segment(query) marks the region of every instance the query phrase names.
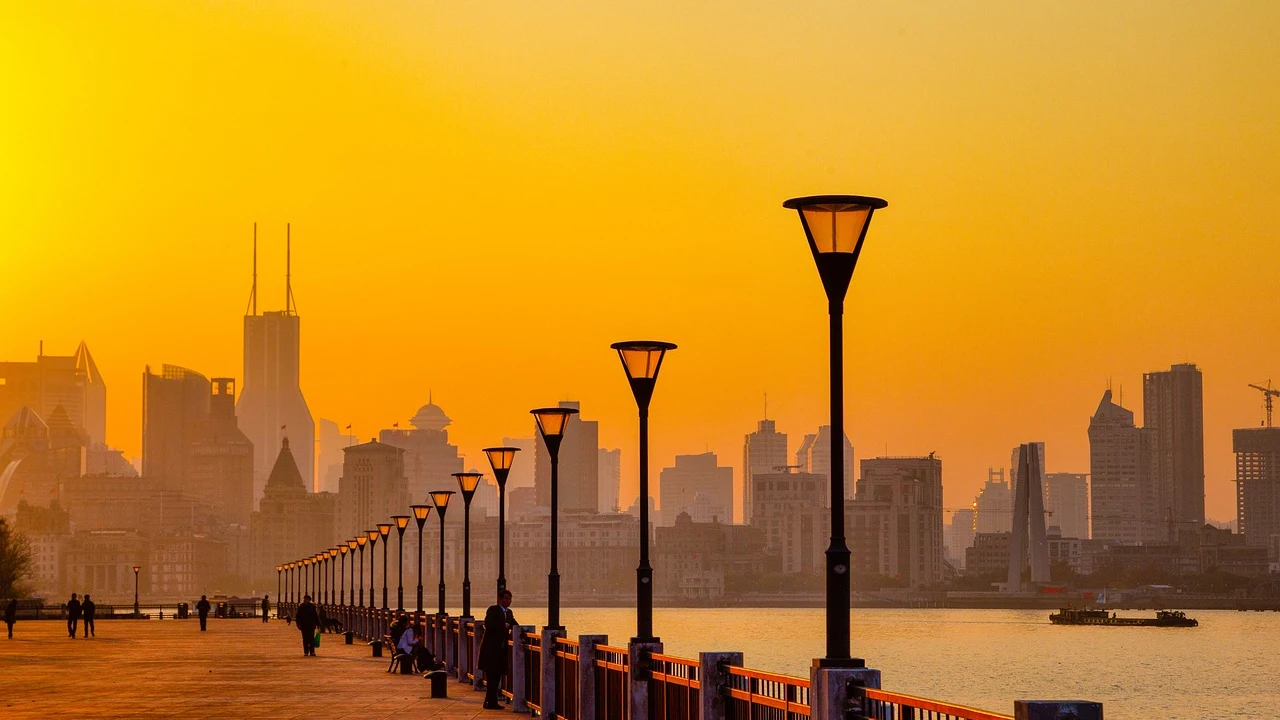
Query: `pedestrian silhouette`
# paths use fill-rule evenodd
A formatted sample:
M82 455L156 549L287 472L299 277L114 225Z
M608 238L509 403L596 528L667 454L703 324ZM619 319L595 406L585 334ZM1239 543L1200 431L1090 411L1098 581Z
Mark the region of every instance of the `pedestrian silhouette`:
M87 593L82 604L82 610L84 626L84 637L96 636L94 625L96 610L96 605Z
M305 656L315 656L316 631L320 623L319 615L310 595L305 595L302 603L298 606L294 620L302 636L302 643Z
M70 599L66 605L67 619L67 625L69 637L73 639L76 637L78 622L82 612L82 607L80 602L77 598L77 594L73 593Z
M13 639L13 627L16 621L17 603L17 599L11 599L6 606L4 616L4 620L7 626L8 634L8 639Z
M267 624L270 607L269 599L269 595L264 595L261 608L262 610L262 622Z
M200 631L206 631L208 614L211 608L211 606L205 595L201 595L201 600L197 603L196 607L198 614L200 626Z

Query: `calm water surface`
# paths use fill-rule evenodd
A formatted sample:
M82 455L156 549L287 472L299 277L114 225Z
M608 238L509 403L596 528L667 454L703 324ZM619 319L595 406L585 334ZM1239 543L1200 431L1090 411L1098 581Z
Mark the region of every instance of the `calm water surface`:
M1048 623L1048 611L1000 610L937 610L857 609L852 616L853 652L881 671L885 689L1012 714L1014 699L1084 699L1104 702L1107 720L1143 719L1280 718L1280 612L1194 611L1199 628L1058 627ZM696 658L699 650L743 651L747 667L807 677L812 658L824 652L825 615L821 609L659 609L655 611L655 631L663 640L667 654ZM606 633L614 645L623 645L636 629L633 609L563 608L560 617L569 634ZM545 611L512 606L521 623L542 625ZM1146 612L1130 611L1121 615L1146 616Z

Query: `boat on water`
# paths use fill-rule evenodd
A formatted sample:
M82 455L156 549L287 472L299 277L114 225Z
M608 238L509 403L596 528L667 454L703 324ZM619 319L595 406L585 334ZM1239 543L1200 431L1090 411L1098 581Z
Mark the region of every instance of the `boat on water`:
M1058 625L1138 626L1171 627L1198 627L1198 621L1188 617L1181 611L1157 611L1155 618L1140 618L1118 617L1113 613L1103 610L1074 609L1066 608L1048 616L1051 622Z

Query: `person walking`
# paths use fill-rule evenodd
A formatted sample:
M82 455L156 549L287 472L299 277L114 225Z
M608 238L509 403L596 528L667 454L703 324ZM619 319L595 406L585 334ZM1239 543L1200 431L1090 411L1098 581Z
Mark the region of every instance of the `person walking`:
M262 622L267 624L270 609L269 594L265 594L263 598L261 607L262 613Z
M7 626L8 634L8 639L13 639L13 627L16 621L17 607L17 598L10 600L6 607L4 615L4 620Z
M305 595L295 614L294 620L302 636L304 656L315 656L315 636L319 621L319 617L316 607L313 603L310 595Z
M96 605L87 593L82 604L82 610L84 626L84 637L96 636L94 625L96 610Z
M76 636L78 623L81 615L82 607L80 602L77 598L77 594L73 593L70 599L66 605L67 619L67 626L69 635L73 640Z
M205 595L201 595L201 599L196 605L196 609L198 614L200 626L200 631L206 631L208 614L210 613L211 606Z
M485 629L479 653L478 664L484 674L486 692L483 708L488 709L502 709L498 699L502 676L506 671L507 660L506 655L507 639L510 635L510 623L514 624L514 618L509 609L512 601L512 593L504 588L498 594L496 604L489 607L486 612L484 624Z

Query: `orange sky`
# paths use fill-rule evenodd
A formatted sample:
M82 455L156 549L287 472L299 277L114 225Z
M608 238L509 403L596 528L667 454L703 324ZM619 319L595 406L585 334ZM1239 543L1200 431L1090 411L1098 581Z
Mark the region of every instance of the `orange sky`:
M471 466L483 463L479 447L531 430L528 408L574 397L601 426L602 443L624 448L624 498L634 494L636 410L609 342L650 337L680 344L665 366L652 409L654 474L677 454L716 450L740 480L742 445L769 394L769 411L796 444L826 418L826 304L797 220L779 205L790 196L824 192L882 195L891 203L874 221L847 305L847 422L858 455L940 453L949 508L968 504L990 465L1006 464L1013 444L1047 440L1049 471L1088 471L1087 421L1110 377L1140 414L1142 373L1189 360L1204 369L1208 515L1234 517L1230 429L1260 422L1260 397L1245 384L1280 377L1280 303L1276 298L1280 181L1280 5L1270 2L1142 3L769 3L765 2L293 3L24 3L5 8L0 25L0 359L30 360L41 338L48 352L68 354L85 338L109 383L109 438L132 455L139 451L142 366L177 363L211 375L241 375L241 319L249 293L251 223L260 226L260 309L283 306L283 224L294 223L294 290L303 320L304 391L315 415L353 424L361 437L409 417L433 389Z

